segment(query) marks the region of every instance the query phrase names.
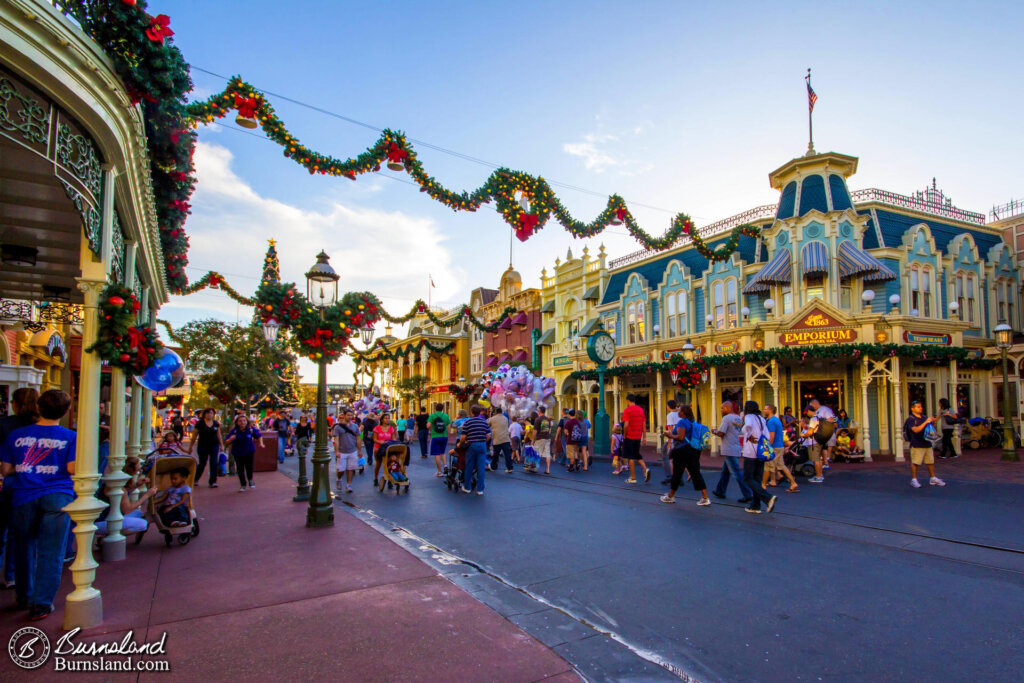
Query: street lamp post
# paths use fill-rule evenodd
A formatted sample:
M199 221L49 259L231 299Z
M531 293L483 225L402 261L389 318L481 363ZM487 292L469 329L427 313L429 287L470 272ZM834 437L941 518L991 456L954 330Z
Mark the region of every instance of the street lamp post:
M333 526L334 520L333 501L329 476L329 465L326 399L326 359L322 357L317 362L318 369L317 382L317 406L315 424L315 446L312 460L313 474L306 525L311 528ZM337 302L339 276L329 264L329 258L323 250L317 257L317 261L306 274L308 299L319 311L322 320L326 309Z
M1010 399L1009 392L1008 361L1008 350L1012 343L1012 328L1003 320L994 329L997 345L1001 353L1003 382L1003 437L1002 460L1015 462L1020 460L1014 441Z

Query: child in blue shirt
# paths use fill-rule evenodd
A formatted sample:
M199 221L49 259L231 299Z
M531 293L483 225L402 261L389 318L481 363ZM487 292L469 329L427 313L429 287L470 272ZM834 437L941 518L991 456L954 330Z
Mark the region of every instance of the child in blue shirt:
M157 494L154 499L158 506L158 512L165 526L172 527L180 527L187 526L190 522L190 501L191 489L186 483L188 475L187 469L179 468L170 472L171 487Z

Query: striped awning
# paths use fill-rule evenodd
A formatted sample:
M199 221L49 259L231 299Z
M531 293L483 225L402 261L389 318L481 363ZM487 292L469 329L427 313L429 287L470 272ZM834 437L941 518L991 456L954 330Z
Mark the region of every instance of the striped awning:
M838 252L839 269L841 278L847 278L864 274L865 280L874 281L882 281L896 279L896 274L872 255L864 251L851 242L845 241L838 246Z
M770 284L788 284L791 280L791 253L786 249L779 249L772 258L754 277L743 289L744 294L767 292Z
M829 270L828 257L828 253L825 244L821 242L816 241L805 244L801 252L802 275L805 276L822 273L827 274Z

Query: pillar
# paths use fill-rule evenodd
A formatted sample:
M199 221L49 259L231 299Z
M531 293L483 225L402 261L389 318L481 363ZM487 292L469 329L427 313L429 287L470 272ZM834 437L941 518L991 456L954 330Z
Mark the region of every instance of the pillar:
M903 400L900 364L898 355L891 358L892 370L892 379L894 399L894 423L892 426L892 430L895 436L895 461L900 462L905 461L904 451L902 401Z
M711 366L709 370L709 377L711 393L711 397L707 422L709 427L718 424L718 403L717 366ZM718 437L712 433L710 437L710 449L712 453L720 453L720 446Z
M620 385L619 376L614 376L612 385L613 395L613 408L614 412L611 420L612 424L618 423L621 419L620 402Z
M654 412L656 417L653 426L658 435L658 442L659 448L663 448L664 431L663 427L666 419L665 410L665 404L663 386L663 373L659 370L655 372L656 378L656 384L655 405Z
M955 359L950 361L949 370L948 395L952 411L956 412L958 409L957 394L958 372L958 364ZM954 431L954 447L958 453L962 453L962 447L960 429Z
M99 482L97 445L98 441L101 360L95 353L84 351L96 342L98 330L98 302L100 294L106 284L105 280L78 278L78 287L84 294L84 318L77 412L78 422L74 483L75 499L63 509L72 518L77 545L77 554L70 568L75 589L66 597L64 629L89 628L102 623L102 598L99 590L93 587L97 564L91 553L96 527L94 521L107 505L95 497Z
M865 455L865 461L870 462L872 459L871 453L870 432L870 417L869 412L868 389L871 383L870 370L870 360L865 356L862 361L861 377L862 399L862 414L861 427L862 431L860 439Z
M771 362L772 370L772 377L770 384L773 391L773 397L774 405L778 414L781 414L782 410L780 406L780 394L778 366L778 361L773 358Z

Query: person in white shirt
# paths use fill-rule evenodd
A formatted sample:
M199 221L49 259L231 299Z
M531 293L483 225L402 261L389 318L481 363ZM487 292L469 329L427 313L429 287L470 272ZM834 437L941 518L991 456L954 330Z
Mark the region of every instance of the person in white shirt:
M810 479L810 483L823 483L823 469L828 469L829 449L836 445L837 435L837 422L835 413L830 407L821 405L820 401L812 400L804 411L811 414L808 433L813 437L809 453L810 458L814 463L816 476ZM831 436L825 445L819 442L816 435L821 429L830 429Z
M662 460L664 475L663 485L671 483L672 474L672 463L670 453L672 449L676 446L676 442L672 438L673 431L680 418L678 412L678 403L674 400L669 400L667 404L669 411L666 417L666 424L665 429L666 437L665 442L663 447Z
M767 512L771 513L776 505L777 497L767 492L762 485L764 472L764 461L757 459L757 450L758 442L762 435L767 436L767 427L765 419L761 415L759 404L754 401L747 401L744 406L744 412L743 425L741 429L742 453L744 479L752 494L752 498L749 505L745 508L746 512L754 514L761 514L761 500L767 504Z
M522 418L516 418L510 422L509 429L513 462L521 460L522 438L524 430L522 422Z

